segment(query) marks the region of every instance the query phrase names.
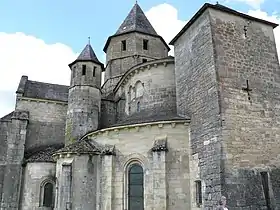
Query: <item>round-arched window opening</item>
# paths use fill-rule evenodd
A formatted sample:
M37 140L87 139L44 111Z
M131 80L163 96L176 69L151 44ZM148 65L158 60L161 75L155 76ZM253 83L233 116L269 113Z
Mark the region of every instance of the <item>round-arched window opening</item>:
M136 163L134 163L129 167L128 174L128 210L133 210L137 209L138 210L144 210L144 191L143 180L144 176L143 169L140 164Z
M52 207L54 202L53 203L54 195L53 197L54 188L53 184L49 182L45 184L43 188L43 201L42 206L47 207Z

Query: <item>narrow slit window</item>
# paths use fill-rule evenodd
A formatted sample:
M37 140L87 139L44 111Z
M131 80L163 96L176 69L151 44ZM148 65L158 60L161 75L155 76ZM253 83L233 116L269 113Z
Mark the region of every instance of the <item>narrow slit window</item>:
M261 177L263 189L264 195L266 202L267 209L270 210L272 209L271 204L270 198L269 187L269 180L268 173L266 172L261 172L260 175L261 173Z
M86 65L82 65L82 75L86 75Z
M140 110L140 102L138 102L137 105L137 112L141 111Z
M202 204L202 185L200 180L196 180L198 181L195 181L196 187L196 202L197 206L201 206Z
M95 77L96 71L96 67L94 65L93 70L93 77Z
M145 40L144 38L143 43L143 48L144 50L148 50L148 40Z
M126 46L126 40L123 40L122 43L122 51L126 51L127 47Z

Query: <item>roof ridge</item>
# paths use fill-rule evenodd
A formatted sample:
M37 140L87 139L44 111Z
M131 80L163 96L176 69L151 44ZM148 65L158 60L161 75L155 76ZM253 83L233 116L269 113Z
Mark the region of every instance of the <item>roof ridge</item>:
M10 120L13 115L14 111L13 111L9 113L0 118L0 121Z
M55 85L60 86L69 87L69 85L65 85L53 83L44 82L32 80L28 80L27 82L39 83L49 85Z

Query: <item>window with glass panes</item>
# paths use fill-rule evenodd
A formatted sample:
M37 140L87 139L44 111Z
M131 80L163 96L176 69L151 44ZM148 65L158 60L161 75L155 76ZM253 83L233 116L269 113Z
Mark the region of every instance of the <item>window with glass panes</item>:
M132 164L129 168L128 175L128 202L129 210L144 210L144 197L143 178L143 168L138 163L134 163L136 164Z

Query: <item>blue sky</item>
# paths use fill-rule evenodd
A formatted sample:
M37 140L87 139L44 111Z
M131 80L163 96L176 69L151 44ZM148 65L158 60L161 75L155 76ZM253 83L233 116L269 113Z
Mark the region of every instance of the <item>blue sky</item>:
M108 36L113 34L121 23L135 2L134 0L110 1L106 0L101 1L91 0L61 0L57 1L53 0L41 0L37 1L33 0L8 0L0 2L0 19L1 31L8 33L23 32L28 35L32 35L44 40L48 44L59 42L70 46L75 52L79 52L83 47L87 41L87 37L91 36L91 42L97 54L101 56L103 46ZM167 3L178 9L178 19L183 20L187 20L206 2L202 0L191 1L183 0L169 0L165 1L159 0L139 0L138 2L144 11L163 3ZM275 8L280 8L280 2L270 0L261 5L263 10L272 13ZM226 3L227 5L232 6L236 9L246 11L251 7L248 4L237 2Z
M107 39L110 35L114 34L133 6L136 0L105 0L101 1L89 0L6 0L1 0L0 5L0 59L1 67L0 72L2 75L0 78L0 117L13 109L14 105L15 93L20 77L24 74L29 76L29 79L52 83L69 84L69 77L70 73L67 64L71 62L83 48L87 42L87 37L91 36L91 43L99 59L104 62L106 57L103 52L103 48ZM187 0L138 0L139 4L158 33L168 42L177 34L184 25L206 1L200 0L193 1ZM234 9L262 18L272 21L280 23L280 0L224 0L218 2ZM276 29L275 34L280 49L280 29ZM209 0L208 3L216 3L216 1Z

